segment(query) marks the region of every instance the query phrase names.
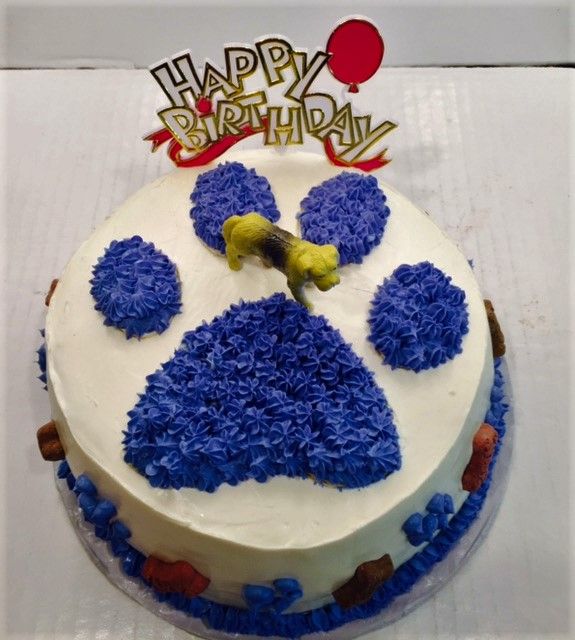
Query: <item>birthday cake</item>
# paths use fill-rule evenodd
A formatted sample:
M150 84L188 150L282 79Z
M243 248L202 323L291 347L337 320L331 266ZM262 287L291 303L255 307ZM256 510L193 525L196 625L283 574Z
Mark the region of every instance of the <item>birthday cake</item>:
M505 408L499 362L505 346L491 304L484 301L469 262L424 212L374 175L334 166L320 155L298 152L279 154L264 150L230 153L219 164L176 170L140 190L103 223L76 253L49 294L43 358L53 418L37 435L44 458L61 461L57 473L74 493L86 520L109 546L126 574L138 578L160 599L217 630L254 635L297 637L377 614L446 556L480 511L504 431ZM222 233L226 220L254 212L276 234L301 247L308 283L295 289L283 252L266 236L253 255L232 256L230 233ZM306 261L307 252L326 245L335 247L340 266L318 274Z

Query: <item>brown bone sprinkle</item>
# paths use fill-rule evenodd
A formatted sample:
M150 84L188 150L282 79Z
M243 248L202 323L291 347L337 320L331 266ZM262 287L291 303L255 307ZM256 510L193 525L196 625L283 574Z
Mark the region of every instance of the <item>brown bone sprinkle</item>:
M335 600L343 609L347 609L357 605L365 603L370 600L377 588L393 575L394 571L393 563L389 555L387 553L379 559L362 563L356 569L353 577L347 582L335 591L332 594Z
M462 476L462 488L467 491L474 492L479 489L487 477L490 465L498 438L496 430L489 424L483 423L476 432L473 439L473 452L469 462Z
M48 292L45 298L45 306L49 306L50 304L51 299L58 284L59 280L57 279L53 279L50 285L50 287Z
M65 459L65 453L60 440L54 421L50 421L38 429L37 434L37 438L40 451L43 458L48 461L55 461Z
M505 339L502 331L496 316L492 302L486 298L484 302L491 336L493 353L493 357L496 358L503 356L506 350L505 345Z

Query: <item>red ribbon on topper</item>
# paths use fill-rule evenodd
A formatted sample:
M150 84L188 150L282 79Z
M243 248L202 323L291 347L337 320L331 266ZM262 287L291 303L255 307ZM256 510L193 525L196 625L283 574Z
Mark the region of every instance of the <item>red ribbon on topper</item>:
M181 154L183 147L173 136L169 129L163 128L148 135L144 139L152 142L152 152L156 151L161 145L169 141L167 152L171 160L179 167L191 167L200 166L210 163L238 142L250 136L263 131L267 128L268 122L266 118L262 118L263 128L255 129L248 124L241 127L242 133L226 135L192 157L182 158ZM330 139L326 137L323 142L325 153L333 165L358 169L368 172L378 169L386 165L390 161L384 157L386 150L369 159L349 162L342 159L338 156Z
M385 158L386 149L372 158L361 161L353 161L349 162L341 159L336 153L330 138L325 138L323 142L324 146L324 150L328 158L334 165L352 168L359 169L365 172L369 172L381 168L390 162L390 160Z
M152 152L156 151L158 147L169 140L170 142L167 152L171 160L179 167L190 167L201 166L210 163L238 142L256 133L262 131L262 129L254 129L247 124L242 127L242 134L229 134L214 142L205 149L199 152L194 156L186 158L181 158L181 153L183 149L182 145L173 137L171 132L167 128L163 128L148 135L144 139L152 142Z

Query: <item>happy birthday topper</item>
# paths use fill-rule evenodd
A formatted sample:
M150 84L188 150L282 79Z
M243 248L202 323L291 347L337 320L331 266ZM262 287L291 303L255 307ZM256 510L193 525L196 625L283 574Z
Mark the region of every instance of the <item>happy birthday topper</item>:
M152 66L150 70L171 103L157 113L164 127L144 138L152 142L152 152L169 140L168 155L177 166L187 167L207 164L238 142L257 133L263 133L263 144L274 146L303 144L305 133L322 142L326 155L336 165L371 171L387 164L386 149L375 150L383 137L398 126L389 120L373 125L371 115L356 115L350 102L338 106L336 99L328 93L312 91L312 84L326 66L334 78L347 85L350 93L357 93L359 84L370 78L380 66L384 50L383 41L376 27L365 18L349 18L340 23L330 36L325 51L317 50L310 59L306 50L294 48L285 37L269 36L256 41L253 45L229 45L224 48L225 71L206 59L202 70L196 69L190 50L183 51ZM270 93L281 89L281 98L278 103L272 102L266 90L247 91L246 80L262 71Z

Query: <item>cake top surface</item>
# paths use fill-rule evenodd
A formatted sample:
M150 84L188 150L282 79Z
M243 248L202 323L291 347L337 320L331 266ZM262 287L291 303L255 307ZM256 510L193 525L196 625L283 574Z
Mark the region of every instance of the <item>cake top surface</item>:
M391 211L381 242L360 263L342 267L341 283L327 293L310 292L315 314L322 314L372 371L392 410L400 442L402 467L384 479L359 490L342 491L307 480L276 476L262 484L250 479L235 486L223 484L211 495L193 488L157 489L123 460L122 431L126 429L129 413L146 387L146 378L172 357L186 333L213 319L241 300L253 302L282 291L289 297L285 276L273 269L263 269L258 260L247 258L241 271L231 272L222 256L208 249L197 237L189 216L191 195L198 177L214 167L179 169L140 190L112 215L75 254L63 275L50 306L47 322L48 362L52 394L82 450L150 509L165 510L168 516L206 535L223 536L234 542L247 545L257 530L259 543L270 548L314 546L347 536L393 508L401 509L402 501L448 463L462 430L471 435L483 410L482 399L491 383L490 345L482 298L467 260L423 212L379 180ZM429 260L465 292L469 316L469 333L464 337L462 353L438 367L418 373L385 365L369 339L368 312L378 286L401 264L415 264ZM110 243L137 235L152 243L176 265L181 285L181 310L161 334L151 334L140 340L128 340L119 329L105 326L90 294L91 271ZM281 218L279 225L297 235L300 203L314 186L343 173L320 156L299 152L282 155L267 151L232 153L226 160L238 160L269 180ZM305 527L293 526L293 522L307 522Z

